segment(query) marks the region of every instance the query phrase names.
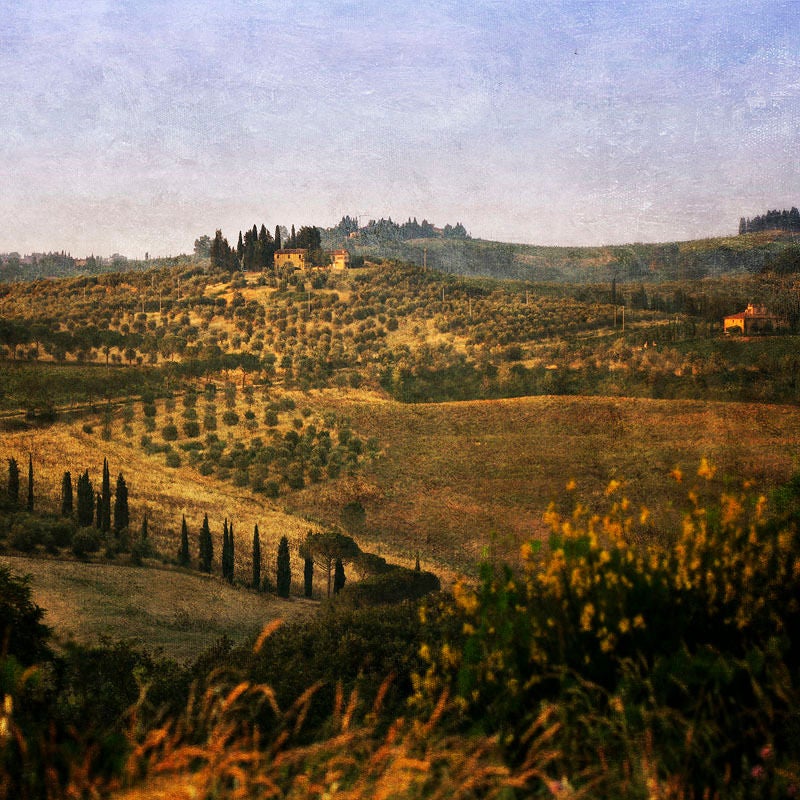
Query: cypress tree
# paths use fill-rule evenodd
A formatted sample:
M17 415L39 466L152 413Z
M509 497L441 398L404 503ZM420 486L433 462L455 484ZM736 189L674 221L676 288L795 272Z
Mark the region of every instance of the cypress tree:
M274 237L274 246L276 250L282 249L280 226L276 225Z
M417 550L415 561L415 568L414 566L415 571L420 572L421 570L420 558L419 557L419 553Z
M213 560L213 546L207 514L205 514L199 538L199 570L210 574Z
M252 587L256 590L261 589L261 563L260 540L258 525L256 524L254 528L252 551Z
M313 578L314 562L312 557L304 557L304 596L307 598L312 598L313 594Z
M101 521L100 529L107 533L111 528L111 500L110 477L108 463L106 458L104 458L101 494L102 509L100 523Z
M61 516L70 517L73 511L73 489L70 471L65 471L62 480L61 503Z
M334 573L333 590L334 594L338 594L344 586L346 581L344 567L341 559L336 559L335 564Z
M100 492L96 492L96 513L95 526L99 531L101 528L103 523L103 519L102 498Z
M295 228L294 223L291 228L291 232L290 245L291 248L296 248L297 244Z
M82 527L86 527L92 524L94 512L94 491L89 476L88 469L84 473L79 476L77 487L77 509L78 525Z
M27 511L32 513L34 509L33 473L32 454L29 452L28 486L27 501Z
M221 558L221 569L223 579L228 579L229 540L229 534L227 520L225 518L223 528L223 538Z
M12 506L18 505L19 501L19 469L18 464L15 458L12 457L8 459L8 481L7 492L9 501Z
M120 473L117 478L116 487L114 509L114 532L118 534L129 526L128 492L126 483L122 473Z
M291 582L291 573L289 549L287 537L285 535L280 538L277 557L277 593L279 597L288 598L290 594Z
M180 566L186 567L190 566L190 559L188 533L187 523L186 523L185 514L182 518L181 539L178 555L178 562Z
M235 559L234 532L233 523L231 522L229 526L229 536L228 559L228 578L229 582L233 583L235 575Z

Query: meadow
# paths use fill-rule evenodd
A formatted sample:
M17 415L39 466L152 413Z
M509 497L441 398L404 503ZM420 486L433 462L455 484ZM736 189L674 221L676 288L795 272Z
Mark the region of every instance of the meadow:
M791 796L798 786L796 739L797 651L789 632L796 618L798 386L796 335L723 338L720 317L750 302L768 302L791 317L794 277L745 274L682 281L561 284L454 277L394 262L340 274L214 272L206 264L6 285L0 291L0 343L4 348L0 458L20 465L18 495L3 495L0 553L11 618L20 620L3 656L0 774L18 798L114 791L122 796L206 796L609 797ZM115 531L75 528L74 512L63 512L62 477L89 472L98 493L103 460L128 483L131 540L147 518L146 539L138 550ZM334 552L348 583L325 600L323 559L314 566L314 599L303 598L309 533L358 543L359 557ZM211 574L197 574L198 534L208 514L215 555ZM280 543L286 537L291 567L290 599L275 597ZM223 520L234 525L233 576L219 578ZM108 676L100 700L77 690L99 664ZM419 601L417 570L434 572L445 589ZM263 586L251 588L254 526L259 525ZM35 499L25 511L25 469L30 455ZM80 533L99 543L89 554L68 545ZM180 566L181 521L189 530L189 562ZM39 711L52 707L50 751Z

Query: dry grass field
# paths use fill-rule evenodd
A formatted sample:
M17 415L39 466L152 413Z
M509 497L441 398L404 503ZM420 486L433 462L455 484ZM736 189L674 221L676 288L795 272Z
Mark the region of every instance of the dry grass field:
M789 478L798 467L800 416L793 406L615 398L542 396L507 400L405 405L359 390L326 391L292 394L298 406L312 409L314 421L328 412L350 419L353 430L364 440L375 436L381 448L376 458L366 457L357 474L306 486L272 501L188 467L168 468L161 454L147 456L138 445L139 422L131 438L120 435L117 424L111 442L83 432L80 421L3 436L2 456L15 455L22 465L29 450L34 454L38 492L49 491L53 510L64 468L72 469L73 481L87 467L98 489L103 456L108 457L112 476L123 470L129 485L134 528L147 510L153 544L164 554L176 553L182 513L188 518L193 556L202 516L208 512L218 558L223 517L235 521L237 575L249 575L253 525L259 523L266 572L273 575L278 540L284 533L295 547L315 523L347 525L362 547L409 566L419 550L422 565L447 578L472 569L485 552L512 557L520 543L543 534L542 514L551 500L561 495L568 480L575 479L582 502L597 503L610 479L624 480L626 494L635 505L646 505L653 515L655 532L674 529L686 494L668 475L678 465L690 479L704 456L717 467L716 489L740 485L747 478L765 492ZM364 524L353 525L341 512L355 500L366 509ZM236 438L266 434L261 425L257 431L236 430Z
M322 394L309 405L333 407L350 417L354 428L366 437L376 436L382 444L381 456L364 467L363 475L335 484L309 488L287 498L286 505L297 511L332 521L346 503L359 500L367 511L363 535L375 550L409 563L419 548L423 564L436 571L444 568L469 569L488 547L503 555L515 552L520 543L544 534L542 515L549 502L560 495L569 479L577 481L577 495L583 502L598 503L610 479L624 480L626 494L634 504L646 505L653 514L655 530L672 530L687 493L668 474L679 465L689 484L704 456L718 468L714 488L739 487L746 478L765 492L789 478L797 470L800 441L800 414L795 407L748 404L582 397L532 397L508 400L418 405L406 405L362 397Z
M128 641L135 646L152 652L161 649L165 656L181 661L192 660L225 634L235 642L257 632L269 621L279 619L290 622L315 614L317 603L303 599L280 600L272 596L233 588L217 578L174 570L22 557L0 556L0 564L8 565L16 574L30 574L33 600L46 610L45 623L53 627L56 644L71 640L83 644L97 644L103 636Z

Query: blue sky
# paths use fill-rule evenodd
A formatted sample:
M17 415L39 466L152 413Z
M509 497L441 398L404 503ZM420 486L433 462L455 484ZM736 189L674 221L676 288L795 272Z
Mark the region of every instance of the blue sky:
M185 0L0 1L0 251L67 250L74 255L123 253L133 256L189 252L196 237L220 227L230 240L252 223L333 225L343 214L426 218L439 224L462 221L473 235L510 241L570 245L672 240L735 232L739 216L800 204L800 1L644 0L637 2L470 0L435 2L340 0L189 2Z

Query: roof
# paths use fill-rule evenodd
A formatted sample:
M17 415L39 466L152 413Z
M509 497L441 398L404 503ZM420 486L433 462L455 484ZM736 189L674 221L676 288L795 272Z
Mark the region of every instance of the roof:
M305 248L289 248L285 249L280 249L275 251L275 255L284 254L282 255L297 254L307 254L308 250Z

